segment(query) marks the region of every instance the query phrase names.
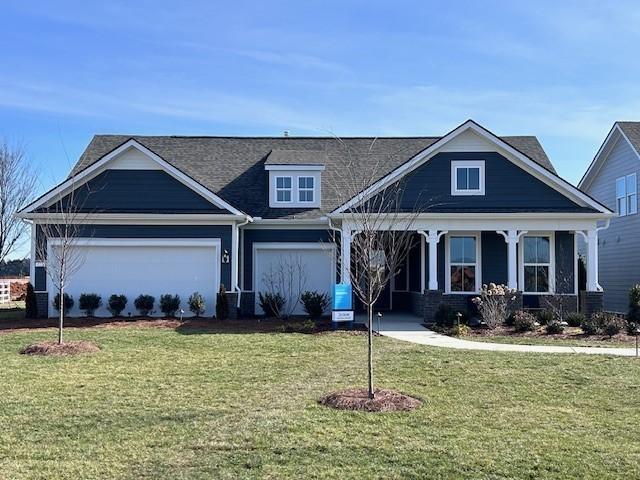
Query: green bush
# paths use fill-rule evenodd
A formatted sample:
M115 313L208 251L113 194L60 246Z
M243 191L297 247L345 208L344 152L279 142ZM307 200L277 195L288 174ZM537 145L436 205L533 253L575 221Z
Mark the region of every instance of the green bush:
M546 324L546 333L549 334L560 334L564 332L564 326L560 321L556 320L552 320Z
M607 315L606 321L604 325L603 332L611 338L619 333L624 329L625 323L623 319L615 315Z
M539 310L536 316L537 320L540 325L546 325L552 321L554 320L554 318L553 313L547 310Z
M95 293L82 293L79 298L79 306L80 310L84 311L86 316L93 316L95 312L102 304L101 296Z
M580 326L584 334L589 335L596 335L602 332L602 326L599 317L595 314L588 318L584 319Z
M118 317L126 307L128 300L126 296L122 294L121 295L113 294L108 298L108 309L110 313L111 313L113 317Z
M588 335L607 334L610 338L621 332L625 325L625 323L623 319L616 315L604 312L596 312L580 326L582 327L584 333Z
M580 327L582 323L586 318L583 314L575 312L573 312L568 314L565 318L566 321L570 327Z
M141 316L147 316L153 311L155 299L152 295L140 294L134 301L134 306Z
M531 313L524 311L518 311L514 313L514 326L517 332L521 332L530 331L534 331L538 325L535 317Z
M25 318L29 319L33 319L37 318L38 314L37 309L37 301L33 286L30 282L27 285L25 301Z
M513 326L515 321L515 312L511 311L505 320L505 325L508 326Z
M450 335L455 336L468 336L470 333L470 327L466 325L462 324L458 325L455 325L451 328L450 333Z
M221 283L219 291L217 295L216 310L216 318L219 320L224 320L228 318L229 314L229 305L225 287Z
M453 309L450 305L446 304L440 304L434 315L434 319L437 326L445 328L451 327L457 324L457 314L461 312L460 320L460 324L467 324L469 316L466 311L459 312Z
M75 303L73 297L64 292L64 310L65 316L73 307ZM59 293L54 296L53 304L54 308L58 311L60 311L60 295Z
M627 316L627 320L631 322L640 323L640 285L636 284L630 289L629 294L629 310Z
M180 299L179 295L164 294L160 296L159 303L160 309L166 317L175 317L177 312L180 308L181 299Z
M203 296L199 292L195 292L191 294L188 300L189 309L194 315L199 317L204 313L205 309L205 301Z
M285 298L281 294L277 293L265 293L259 292L259 304L264 312L266 317L271 318L280 318L282 310L286 302Z
M304 291L300 297L305 311L310 318L310 319L319 319L330 306L330 298L326 293L322 293L315 291Z

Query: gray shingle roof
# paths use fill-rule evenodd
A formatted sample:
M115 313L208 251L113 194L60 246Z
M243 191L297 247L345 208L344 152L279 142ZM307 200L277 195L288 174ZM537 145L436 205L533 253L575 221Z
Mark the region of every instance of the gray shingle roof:
M640 153L640 122L622 121L617 122L617 123L632 144L636 151Z
M72 171L72 175L89 166L120 145L132 138L159 155L166 161L203 185L237 208L251 215L266 218L282 218L286 217L307 218L317 217L321 212L317 209L273 209L269 207L267 182L268 174L263 167L275 151L278 159L287 159L291 162L298 158L324 158L326 169L322 176L323 190L323 211L330 211L338 207L343 199L333 198L325 186L335 185L339 182L340 172L338 166L344 165L346 155L351 157L365 175L372 175L370 163L376 164L375 180L384 176L438 140L441 137L357 137L336 139L332 137L207 137L95 135ZM500 137L543 167L555 173L552 165L536 137L526 136Z
M325 165L327 161L327 152L323 150L286 150L274 149L269 154L264 165Z

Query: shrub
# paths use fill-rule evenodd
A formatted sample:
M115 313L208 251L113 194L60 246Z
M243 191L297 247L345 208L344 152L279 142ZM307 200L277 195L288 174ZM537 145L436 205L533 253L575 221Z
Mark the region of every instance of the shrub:
M602 326L599 319L598 315L594 314L589 318L584 319L580 326L583 331L585 335L595 335L601 333L602 329Z
M205 301L203 296L199 292L195 292L191 294L188 300L189 310L196 316L200 316L204 313L205 309Z
M306 291L301 294L301 299L304 309L308 316L312 319L320 318L330 305L330 299L327 294L314 291Z
M86 316L93 316L95 312L102 304L101 298L98 294L94 293L82 293L79 298L79 308L85 312Z
M564 332L564 326L560 321L556 320L552 320L547 323L546 328L546 333L549 334L560 334Z
M635 336L638 335L638 330L640 329L640 325L639 323L627 321L626 324L626 329L627 335L631 336Z
M74 302L75 304L73 297L69 295L66 293L64 293L64 313L66 314L73 308ZM54 308L58 311L60 311L60 295L59 293L54 297L53 304Z
M216 310L216 318L220 320L224 320L228 318L229 314L229 306L228 299L225 288L223 284L221 284L217 295Z
M136 309L140 314L142 316L148 316L153 310L155 299L152 295L140 294L134 301L134 305Z
M618 316L610 314L606 314L604 319L603 332L611 338L621 332L625 326L625 320Z
M160 296L159 303L160 309L166 317L175 317L176 314L180 307L181 300L178 295L164 294Z
M591 335L602 334L607 334L610 338L619 333L624 327L624 320L616 315L604 312L596 312L590 317L592 318L586 320L581 326L585 334Z
M451 329L450 334L453 336L466 336L470 334L470 327L466 325L462 324L458 325L454 325Z
M627 317L627 320L638 323L640 320L640 285L636 284L630 289L629 294L629 309Z
M25 301L25 318L30 319L34 319L38 317L37 310L37 301L34 289L31 283L28 283L27 285Z
M538 325L535 318L531 313L523 311L518 311L514 313L514 326L516 331L520 332L531 331L535 330Z
M280 318L282 310L286 302L284 298L281 294L277 293L265 293L259 292L259 304L264 312L266 317L276 318Z
M515 317L515 312L511 312L507 317L505 320L505 325L509 326L513 326L514 325Z
M536 316L537 320L540 325L546 325L553 321L554 319L553 313L547 310L539 310Z
M482 317L485 323L489 328L493 329L506 322L509 312L509 305L515 298L516 289L509 289L506 285L491 283L488 285L483 285L480 293L480 297L475 297L472 301L477 306Z
M456 313L450 305L446 304L440 304L437 309L434 315L434 319L436 324L440 327L450 327L456 324Z
M108 309L114 318L115 317L120 316L121 312L125 309L128 301L127 296L123 295L112 294L108 300Z
M585 315L584 315L580 313L573 312L568 314L565 318L565 319L567 323L570 327L580 327L582 323L585 319Z
M315 321L310 319L300 322L289 322L282 326L282 332L285 333L306 333L304 334L314 333L316 329Z

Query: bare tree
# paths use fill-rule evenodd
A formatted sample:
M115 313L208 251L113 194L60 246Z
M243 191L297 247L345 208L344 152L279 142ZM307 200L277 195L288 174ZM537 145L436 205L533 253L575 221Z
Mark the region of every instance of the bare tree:
M288 256L281 256L280 260L276 265L271 264L269 270L263 274L263 281L272 302L275 295L280 294L284 300L284 305L279 309L273 308L274 311L279 310L283 317L287 318L293 314L300 303L301 296L305 289L307 281L306 266L303 262L300 255L289 254Z
M26 206L33 197L36 189L36 178L33 171L24 154L24 150L20 145L12 146L5 141L0 144L0 263L19 246L28 228L27 224L15 214Z
M60 194L47 209L48 216L46 222L37 224L36 258L46 260L46 273L59 295L59 306L58 343L63 343L63 332L65 313L65 306L64 301L65 289L73 275L81 268L85 261L86 255L83 249L78 248L80 239L92 236L90 226L90 214L85 211L83 207L86 195L79 195L73 185L69 194Z
M328 186L341 205L353 199L357 200L340 217L343 225L347 225L354 234L351 240L351 256L348 270L353 291L358 300L362 303L367 312L368 324L367 344L368 394L371 399L375 396L373 373L373 321L374 307L391 279L398 274L408 255L410 250L418 241L413 226L421 207L425 207L420 194L414 202L405 197L406 183L400 180L375 193L367 194L367 189L389 171L384 165L389 159L388 155L375 154L376 139L372 141L366 149L354 152L344 140L337 139L342 151Z

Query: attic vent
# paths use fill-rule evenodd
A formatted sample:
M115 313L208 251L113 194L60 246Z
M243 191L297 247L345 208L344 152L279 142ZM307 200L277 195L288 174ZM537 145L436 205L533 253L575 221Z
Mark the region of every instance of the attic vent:
M284 138L285 137L289 137L289 131L285 130L283 133Z

